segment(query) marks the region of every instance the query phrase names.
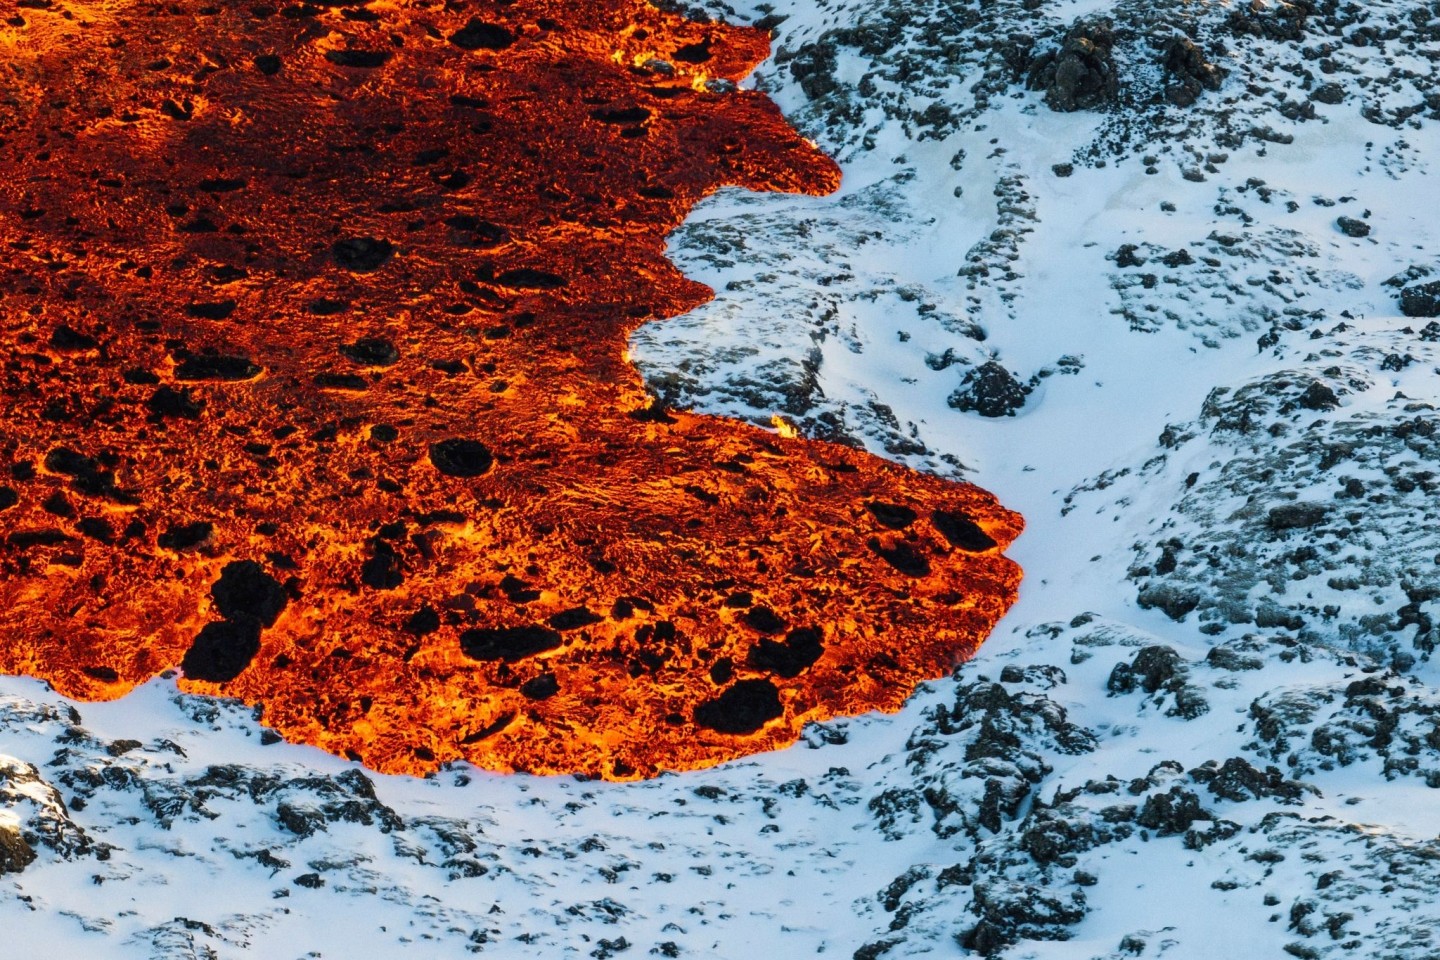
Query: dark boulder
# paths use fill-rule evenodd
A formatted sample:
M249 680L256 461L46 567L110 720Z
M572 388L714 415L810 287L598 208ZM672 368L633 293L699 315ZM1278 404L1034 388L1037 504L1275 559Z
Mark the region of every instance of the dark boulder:
M266 572L260 564L252 560L242 560L229 563L223 569L220 577L211 588L211 596L217 610L226 620L251 620L267 628L273 625L287 604L288 598L283 586Z
M1012 415L1023 406L1032 388L1018 381L1014 375L997 361L990 360L968 371L962 380L960 386L947 400L949 406L963 412L974 412L989 419Z
M450 36L450 42L461 49L469 51L484 50L496 51L506 49L516 41L516 35L503 26L472 18L465 27Z
M1440 280L1406 287L1401 291L1400 300L1401 311L1405 316L1415 318L1440 318Z
M931 516L932 523L951 545L967 552L980 552L996 547L998 543L977 524L962 512L955 511L935 510Z
M369 272L377 269L387 262L394 254L394 246L390 241L371 237L352 237L336 241L332 247L332 254L336 262L341 268L353 272Z
M1175 36L1165 45L1163 59L1166 75L1165 95L1171 103L1183 107L1193 105L1204 90L1215 91L1219 90L1225 75L1224 69L1207 61L1202 50L1193 40L1183 36Z
M1098 108L1115 99L1120 89L1113 55L1114 37L1113 22L1106 17L1092 20L1081 20L1072 25L1060 47L1041 54L1031 65L1027 86L1033 90L1043 91L1046 102L1054 111L1065 112Z
M461 633L459 640L462 652L471 659L486 661L502 660L512 662L559 647L562 642L561 633L538 625L523 626L491 628L472 628Z
M761 729L769 721L784 714L777 689L769 680L761 679L740 680L717 697L694 708L694 720L698 725L721 733L737 735L751 734Z
M748 665L753 669L768 671L786 678L796 677L820 659L824 651L821 630L811 627L801 627L790 631L783 642L764 638L751 648L748 658Z
M227 620L209 623L203 628L183 658L181 666L187 679L224 683L234 679L247 668L260 648L260 625L257 621L247 619L234 621Z
M478 477L488 472L493 464L493 456L485 445L476 440L464 438L452 438L432 444L429 449L429 458L437 470L448 476L464 478Z

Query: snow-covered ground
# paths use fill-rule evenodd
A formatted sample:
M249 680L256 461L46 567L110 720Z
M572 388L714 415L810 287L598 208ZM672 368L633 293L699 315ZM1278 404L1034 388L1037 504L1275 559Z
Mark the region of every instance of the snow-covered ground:
M1015 958L1436 957L1440 870L1440 709L1430 608L1440 595L1439 418L1440 328L1399 313L1399 290L1440 278L1435 77L1440 13L1412 2L1309 6L1067 2L964 5L942 0L746 0L710 11L744 21L777 16L777 56L755 78L846 170L841 194L821 199L721 191L672 238L674 261L718 292L711 305L639 331L631 351L658 392L700 409L767 423L777 411L806 430L984 485L1028 520L1012 554L1027 570L1020 601L971 663L921 689L901 714L834 721L784 752L636 785L498 776L455 768L425 780L378 777L311 749L273 742L259 718L232 704L182 697L162 678L119 703L70 705L30 680L0 678L1 874L0 923L14 956L698 956L962 956L971 951ZM1023 82L1080 16L1113 16L1115 98L1099 110L1054 111L1055 86ZM1203 70L1164 66L1179 36L1226 77L1182 107L1166 90Z

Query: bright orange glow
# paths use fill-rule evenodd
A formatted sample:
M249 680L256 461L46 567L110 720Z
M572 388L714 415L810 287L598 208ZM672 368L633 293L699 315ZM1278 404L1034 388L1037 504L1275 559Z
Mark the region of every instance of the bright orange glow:
M687 311L711 295L664 260L664 238L702 196L722 185L825 193L839 185L836 166L793 132L766 97L731 87L768 53L762 32L686 22L634 0L560 0L439 4L334 0L288 5L66 1L49 5L1 3L0 207L0 671L44 677L69 697L105 699L183 663L183 688L263 704L265 721L283 734L390 772L420 773L460 758L491 769L633 777L705 765L793 741L805 721L900 705L918 679L940 675L971 653L1014 599L1020 570L1001 555L1021 524L982 490L916 473L854 450L693 414L654 409L624 349L637 324Z

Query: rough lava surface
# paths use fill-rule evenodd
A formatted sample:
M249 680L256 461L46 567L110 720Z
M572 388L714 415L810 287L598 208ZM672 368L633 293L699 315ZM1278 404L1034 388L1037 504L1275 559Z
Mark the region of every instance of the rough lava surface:
M489 768L625 778L699 766L793 741L807 720L899 706L920 679L944 674L973 651L1014 598L1020 569L1000 554L1021 523L980 489L908 470L862 451L665 408L650 396L626 356L626 338L643 320L680 314L711 295L667 262L663 240L698 200L721 186L827 193L839 185L836 165L790 127L766 95L735 86L769 51L762 30L689 22L634 0L565 3L208 5L122 2L12 4L0 32L8 73L0 113L0 294L4 297L0 504L0 670L44 678L73 698L109 698L178 665L185 687L260 703L275 730L386 772L421 773L461 758Z

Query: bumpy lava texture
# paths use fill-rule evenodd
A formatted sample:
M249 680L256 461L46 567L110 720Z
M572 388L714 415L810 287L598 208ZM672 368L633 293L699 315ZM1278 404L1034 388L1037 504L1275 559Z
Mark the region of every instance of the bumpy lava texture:
M0 386L0 671L42 677L73 698L112 698L172 667L187 691L243 698L280 733L389 772L421 773L458 758L492 769L631 777L700 766L792 742L807 720L899 706L918 679L942 674L976 647L1014 598L1020 570L1001 554L1021 522L980 489L915 473L854 450L654 406L626 355L627 335L644 320L681 314L711 296L664 260L664 239L701 197L723 185L823 193L838 186L838 169L789 127L766 97L734 86L769 50L763 32L684 21L634 0L448 3L342 0L298 4L23 0L0 3Z

